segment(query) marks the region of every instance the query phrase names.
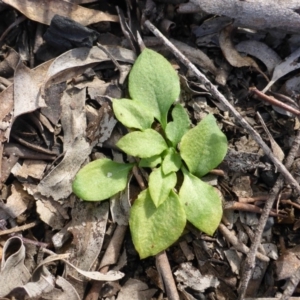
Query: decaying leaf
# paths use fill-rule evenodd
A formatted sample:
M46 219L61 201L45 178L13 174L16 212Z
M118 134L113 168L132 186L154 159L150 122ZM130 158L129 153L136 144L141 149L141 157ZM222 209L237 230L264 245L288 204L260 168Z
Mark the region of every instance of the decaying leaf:
M235 47L237 51L245 53L255 57L262 61L266 66L268 71L268 74L271 74L274 69L281 61L281 59L279 55L272 49L264 43L254 40L250 40L246 41L243 41L236 45L235 46Z
M96 10L85 8L75 4L66 1L60 0L23 0L4 0L3 2L13 7L18 10L32 20L43 24L50 25L52 19L54 15L58 14L71 19L83 25L87 25L104 21L118 22L118 17L113 15Z
M186 263L182 263L178 269L174 274L177 282L182 284L185 288L188 287L200 292L202 292L208 288L212 287L216 288L219 284L219 280L215 277L211 275L207 275L203 276L197 268L193 267L192 263L188 262Z
M158 289L149 289L148 285L145 283L139 280L130 278L124 285L121 289L118 295L117 300L133 300L131 299L140 300L150 300L157 290Z
M220 32L219 39L220 46L225 57L230 64L235 67L251 67L261 74L265 77L267 81L269 81L268 77L264 74L255 61L250 57L242 57L236 49L232 42L231 37L231 33L234 27L232 25L228 25L230 26L227 26Z
M300 54L300 48L284 59L283 62L276 66L273 73L272 77L270 81L266 87L263 90L264 93L279 79L285 75L295 70L300 68L300 64L298 61Z
M109 209L109 203L107 202L96 203L82 202L76 202L72 210L72 221L68 228L68 232L72 233L73 239L72 243L68 251L70 254L69 261L79 268L83 270L89 271L95 262L101 250L105 234ZM69 276L77 277L77 272L74 272L74 269L67 266Z
M21 239L17 237L13 237L8 239L5 244L3 248L3 252L1 264L0 279L0 297L6 296L11 290L28 282L29 278L30 278L30 274L28 270L24 265L25 253L25 247ZM10 254L9 258L6 256Z

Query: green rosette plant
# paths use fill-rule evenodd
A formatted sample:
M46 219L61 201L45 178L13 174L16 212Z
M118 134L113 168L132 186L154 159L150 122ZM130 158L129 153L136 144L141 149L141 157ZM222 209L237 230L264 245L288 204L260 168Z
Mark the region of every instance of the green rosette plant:
M132 99L113 99L112 105L116 118L129 129L129 133L120 139L117 143L118 148L126 153L139 159L138 166L152 169L149 179L148 188L141 192L131 207L129 223L134 246L142 259L156 254L172 245L181 236L187 220L200 230L210 235L214 233L220 222L222 215L222 205L220 197L213 187L201 180L203 176L221 163L227 153L227 141L226 137L219 128L213 115L209 114L198 124L192 128L189 117L185 109L179 104L173 105L180 95L180 85L178 75L168 61L158 53L146 48L139 56L133 66L129 76L129 92ZM82 168L75 177L73 184L73 191L79 198L89 201L102 201L125 189L130 172L135 164L118 163L106 158L93 161ZM178 187L178 173L182 173L183 183ZM156 122L161 126L153 126Z

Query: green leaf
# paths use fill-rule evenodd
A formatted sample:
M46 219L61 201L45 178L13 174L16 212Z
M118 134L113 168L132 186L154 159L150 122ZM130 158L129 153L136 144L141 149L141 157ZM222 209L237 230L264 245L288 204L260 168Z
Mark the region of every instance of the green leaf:
M187 132L182 138L180 145L180 153L182 158L188 166L190 172L199 177L203 176L211 170L216 167L221 163L225 156L227 151L227 141L226 137L218 127L215 119L213 115L209 114L195 127Z
M129 223L133 242L136 249L139 254L141 259L155 255L173 244L179 238L183 231L186 223L186 218L184 210L177 195L172 191L167 199L157 208L154 205L148 189L141 192L131 208Z
M162 166L162 170L165 175L166 175L172 172L177 172L181 167L182 163L180 155L178 154L174 148L170 148L167 150L168 152L163 161Z
M141 102L146 105L148 110L152 112L154 116L161 124L164 129L165 129L167 122L167 114L170 107L179 96L180 92L180 85L178 76L171 64L161 55L156 52L146 48L144 49L135 62L129 76L129 90L131 97L134 101Z
M161 155L157 155L147 158L142 158L139 163L139 167L143 167L154 168L159 164L160 164L162 160Z
M156 207L158 207L166 200L169 195L171 190L175 187L177 179L176 174L173 172L167 175L164 175L162 171L161 167L159 167L152 172L149 177L149 190L152 200Z
M134 128L143 130L151 127L151 125L154 121L154 117L147 109L142 103L128 99L113 99L113 108L116 118L124 125L129 128Z
M194 176L185 169L183 169L184 176L184 180L181 188L179 192L179 197L182 204L185 210L187 219L191 223L200 230L212 236L221 221L222 215L222 202L214 188L201 180L197 177Z
M128 134L123 137L118 141L116 145L122 150L126 153L130 155L135 156L142 158L147 158L162 153L166 148L167 150L167 145L165 141L161 135L156 131L152 129L147 129L144 131L135 131Z
M185 109L179 104L178 104L173 108L172 113L173 121L168 123L166 127L166 134L167 138L171 141L173 146L176 147L185 133L189 130L190 126L190 122L189 117Z
M125 189L127 182L128 178L128 174L132 168L134 164L124 164L115 162L109 159L103 158L105 159L99 159L92 162L83 167L76 175L72 185L73 191L78 197L84 200L91 201L97 201L104 200L112 196L121 190Z

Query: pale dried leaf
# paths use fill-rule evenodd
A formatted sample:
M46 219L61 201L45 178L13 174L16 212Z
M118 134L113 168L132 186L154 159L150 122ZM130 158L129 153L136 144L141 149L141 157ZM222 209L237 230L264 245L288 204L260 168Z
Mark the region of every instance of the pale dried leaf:
M98 63L111 60L109 56L102 50L99 47L95 46L91 48L82 47L70 50L57 57L49 68L47 75L46 81L52 84L62 82L70 78L75 77L80 74L86 69ZM121 47L113 46L103 46L116 60L133 64L136 57L133 51Z
M45 107L46 105L43 98L41 97L40 88L44 82L47 71L52 61L48 61L34 69L30 69L25 66L21 61L16 68L14 79L14 119L21 115L35 110L42 107Z
M65 220L65 219L58 208L59 205L60 207L60 204L50 199L45 199L47 200L36 200L36 210L39 215L40 219L45 223L49 225L53 230L57 230L62 228L64 226Z
M36 179L41 179L44 173L45 167L46 169L47 164L45 161L39 160L24 160L22 165L18 164L18 168L14 170L13 169L13 173L17 178L24 179L22 180L28 179L29 176Z
M65 155L62 161L49 173L41 180L38 186L38 191L43 195L51 197L55 200L58 200L66 198L72 193L72 181L78 171L90 153L91 149L90 145L85 141L85 136L86 123L84 105L85 107L85 90L72 89L65 92L62 101L62 114L61 121L64 132L64 149Z
M271 74L274 69L281 61L281 59L279 55L272 49L264 43L254 40L250 40L246 41L243 41L236 45L235 46L236 50L240 52L242 52L248 54L257 58L265 64L267 68L269 74Z
M139 280L130 278L124 285L121 289L118 295L117 300L148 300L152 299L152 296L156 293L157 289L149 289L148 285L145 283Z
M55 299L56 300L61 300L70 299L79 300L81 299L78 294L74 287L66 280L62 277L58 276L55 282L56 287L49 293L45 295L43 295L43 299L47 299L51 300Z
M93 271L90 272L81 270L81 269L76 267L66 259L70 256L68 255L70 254L66 253L65 254L61 254L57 255L55 254L48 257L41 262L36 269L35 272L42 266L46 264L48 264L55 261L61 260L73 268L80 274L90 279L96 280L99 281L111 281L118 280L124 277L124 273L117 271L110 271L105 274L99 272Z
M265 254L269 257L274 260L277 260L278 258L278 249L276 245L272 243L266 243L262 244L262 245L265 251Z
M212 287L216 288L219 284L219 282L217 278L211 275L205 275L203 276L198 269L193 266L192 263L188 262L186 263L181 263L180 266L174 274L176 277L176 281L181 283L185 287L189 287L197 291L202 292L208 288Z
M227 60L232 66L240 68L241 67L251 67L261 74L265 77L268 82L268 78L262 71L254 60L250 57L242 57L236 49L231 39L231 33L233 29L232 25L229 25L224 28L220 33L219 38L220 47L224 55Z
M230 265L231 269L233 273L238 275L241 269L242 255L242 253L235 251L237 250L231 249L227 249L229 250L225 250L224 253Z
M275 269L276 279L279 280L287 279L291 277L297 270L300 266L300 261L299 257L300 253L300 245L298 245L293 248L286 250L278 259L275 263Z
M7 198L7 202L5 205L6 212L8 212L12 218L15 218L19 216L29 208L31 207L30 202L32 205L34 200L33 197L26 192L18 181L14 181L11 187L11 190L12 194Z
M76 201L74 206L72 209L72 220L68 230L72 234L73 238L72 243L67 251L70 253L69 262L73 263L77 267L83 270L90 270L100 253L105 235L108 216L109 208L109 204L107 201L103 202L82 202ZM75 277L78 275L68 268L68 275Z
M50 25L53 16L57 14L71 19L85 26L103 21L118 22L118 17L113 15L96 10L85 8L69 2L61 0L3 0L3 2L13 7L18 10L28 18L34 21L48 25Z
M6 296L11 290L15 288L23 285L27 283L30 277L30 273L24 264L25 254L25 248L21 239L17 237L13 237L8 239L4 245L3 249L3 253L1 262L0 281L0 297ZM11 254L10 251L14 249L18 249L17 250Z
M300 68L300 64L298 61L300 54L300 48L284 59L283 62L276 66L275 68L271 79L267 86L263 89L263 93L264 93L279 79L285 75L295 70Z

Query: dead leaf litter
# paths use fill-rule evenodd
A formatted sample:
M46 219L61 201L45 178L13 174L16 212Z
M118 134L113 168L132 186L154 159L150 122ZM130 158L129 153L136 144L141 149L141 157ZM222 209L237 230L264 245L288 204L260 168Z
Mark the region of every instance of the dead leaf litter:
M299 141L300 21L294 2L212 1L129 1L125 2L88 0L38 1L2 0L0 4L0 212L0 297L11 299L154 299L296 299L300 296L299 229L300 211ZM144 186L148 175L144 170L135 169L125 190L104 202L82 202L72 192L72 183L78 170L92 160L106 156L119 163L131 159L118 150L115 143L126 133L113 114L111 99L127 97L127 76L137 56L144 46L158 51L170 61L180 76L181 88L180 102L189 114L192 123L196 124L209 113L213 113L229 142L229 150L223 162L203 179L217 189L223 200L223 219L213 237L207 236L188 224L180 240L158 256L141 260L133 246L128 227L130 205ZM166 37L162 38L156 31L161 30Z

